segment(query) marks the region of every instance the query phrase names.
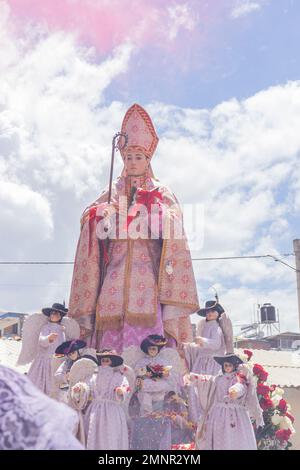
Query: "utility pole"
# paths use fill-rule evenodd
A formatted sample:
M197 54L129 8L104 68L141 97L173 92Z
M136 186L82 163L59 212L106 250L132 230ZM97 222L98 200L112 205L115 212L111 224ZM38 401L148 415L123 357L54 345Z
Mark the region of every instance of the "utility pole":
M300 329L300 239L295 239L293 242L294 252L295 254L296 266L297 288L298 308L298 313L299 327Z

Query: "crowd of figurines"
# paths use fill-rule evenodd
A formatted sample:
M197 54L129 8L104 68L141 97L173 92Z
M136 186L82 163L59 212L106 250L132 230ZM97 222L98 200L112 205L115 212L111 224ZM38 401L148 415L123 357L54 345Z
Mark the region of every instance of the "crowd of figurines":
M127 347L121 354L110 348L99 350L87 347L86 341L79 339L80 333L78 322L67 316L68 309L57 303L39 313L30 315L24 324L22 347L18 364L32 363L27 374L30 379L45 394L76 410L79 422L73 433L86 449L101 450L117 450L137 449L142 450L189 449L228 450L251 449L288 449L291 445L289 439L294 430L290 407L282 397L284 392L278 387L267 383L268 374L261 365L251 363L252 352L246 349L242 355L234 354L230 319L219 302L209 301L198 313L201 317L194 342L175 345L159 334L152 334L143 339L139 347L133 346Z

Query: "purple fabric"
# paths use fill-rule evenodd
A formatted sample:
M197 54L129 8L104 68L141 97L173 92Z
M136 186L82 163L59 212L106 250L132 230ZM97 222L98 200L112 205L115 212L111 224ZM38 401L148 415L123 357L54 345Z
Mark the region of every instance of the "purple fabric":
M97 334L95 333L92 338L90 342L90 347L93 347L97 349L102 349L107 348L116 350L118 353L122 353L124 349L132 345L139 346L144 338L151 334L163 335L164 333L162 318L162 313L161 306L162 305L158 304L158 314L156 324L152 327L147 328L128 325L125 321L123 329L119 330L109 330L105 331L103 335L101 340L97 339Z

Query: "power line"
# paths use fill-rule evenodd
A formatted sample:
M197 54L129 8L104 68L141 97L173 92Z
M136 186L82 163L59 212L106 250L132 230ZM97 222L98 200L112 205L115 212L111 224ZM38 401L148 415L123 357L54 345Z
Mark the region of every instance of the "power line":
M72 265L75 263L73 262L63 262L49 261L51 262L45 261L4 261L0 261L0 265Z
M192 258L193 261L201 261L224 260L228 260L249 259L257 259L270 258L277 262L278 262L295 271L296 272L300 272L293 266L292 266L276 256L267 254L268 255L257 255L235 256L211 257ZM74 265L74 262L64 261L0 261L0 265ZM294 253L289 253L287 254L281 254L282 257L295 256Z

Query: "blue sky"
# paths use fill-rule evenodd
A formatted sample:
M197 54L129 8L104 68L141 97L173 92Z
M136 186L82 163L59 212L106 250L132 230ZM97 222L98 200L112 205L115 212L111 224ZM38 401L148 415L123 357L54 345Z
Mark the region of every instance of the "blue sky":
M236 19L226 17L217 28L217 41L210 44L207 51L194 47L192 51L187 47L187 55L191 56L188 67L183 70L180 63L174 62L173 57L163 53L157 54L157 46L148 50L131 63L130 80L126 81L126 94L128 101L134 101L138 97L146 103L155 100L190 108L212 107L222 101L233 98L244 99L263 89L292 80L298 80L300 73L299 53L300 33L299 27L300 3L294 0L272 0L267 2L258 10ZM123 99L123 81L121 76L107 91L106 100ZM201 55L205 57L204 63L196 59Z

